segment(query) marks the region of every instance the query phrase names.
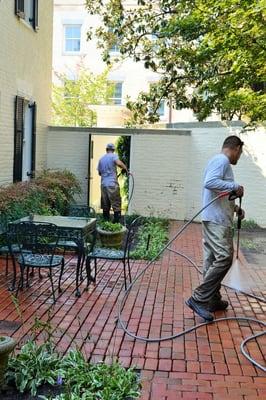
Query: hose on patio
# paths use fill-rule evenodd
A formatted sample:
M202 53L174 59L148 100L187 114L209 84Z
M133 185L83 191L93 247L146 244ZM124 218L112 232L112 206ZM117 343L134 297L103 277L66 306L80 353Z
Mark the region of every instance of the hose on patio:
M216 323L222 321L246 321L259 324L266 328L266 324L266 323L255 318L249 317L227 317L215 319L212 321L201 323L173 335L156 338L150 338L136 335L129 331L125 323L122 319L122 311L130 291L136 282L146 271L157 258L166 250L171 251L183 257L188 261L196 268L198 272L202 273L198 267L192 259L186 255L180 252L174 250L169 247L195 219L204 209L208 207L214 202L223 197L225 197L231 194L231 192L222 192L201 209L187 222L179 229L172 239L169 240L153 259L148 262L146 266L132 281L128 287L118 305L118 322L126 334L135 339L151 343L154 342L158 342L175 339L191 332L203 326ZM251 357L245 348L246 345L249 341L254 340L266 334L266 329L264 331L250 336L244 339L241 344L240 349L243 355L254 365L266 373L266 368ZM243 291L239 291L243 294L262 302L266 303L266 299ZM230 289L234 289L228 286Z

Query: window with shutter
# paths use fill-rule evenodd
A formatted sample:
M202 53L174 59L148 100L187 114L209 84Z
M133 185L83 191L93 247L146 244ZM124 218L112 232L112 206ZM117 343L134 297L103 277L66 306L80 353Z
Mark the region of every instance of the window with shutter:
M36 129L37 111L37 107L36 103L33 103L31 107L32 107L32 141L31 146L32 144L31 153L31 177L34 177L35 175L35 169L36 151Z
M21 18L25 18L24 5L24 0L15 0L15 14L17 15Z
M34 30L38 30L38 0L15 0L15 14L17 15L30 25L32 26Z
M13 174L13 182L22 181L22 167L23 147L23 143L24 121L24 99L16 95L15 102L15 118L14 141L14 151Z

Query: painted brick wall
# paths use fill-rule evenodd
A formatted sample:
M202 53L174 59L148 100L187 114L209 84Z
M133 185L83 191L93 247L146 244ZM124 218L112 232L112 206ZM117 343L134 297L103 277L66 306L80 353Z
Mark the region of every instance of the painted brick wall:
M184 219L186 212L186 177L189 166L188 161L185 155L189 150L190 135L167 135L163 136L157 135L137 135L132 137L131 162L131 171L134 176L135 184L134 193L130 207L131 213L139 213L143 215L153 215L177 219Z
M14 1L9 0L0 2L0 13L1 17L0 32L0 184L5 184L13 181L13 157L14 135L14 104L15 96L19 95L37 103L37 127L36 160L36 168L39 169L46 167L46 151L47 129L50 119L51 76L53 5L53 0L39 0L39 30L36 32L14 14Z
M74 173L79 180L82 186L82 196L76 200L80 203L86 204L87 198L88 176L88 165L89 143L89 134L76 131L66 131L49 131L48 135L47 154L47 164L49 169L67 169Z
M202 180L204 169L209 158L219 152L225 137L231 134L239 134L240 127L225 128L221 124L187 123L174 126L178 129L183 129L183 133L170 133L164 135L132 133L131 142L131 171L134 175L135 183L134 193L130 207L130 212L145 215L153 215L182 220L191 218L201 207ZM237 166L233 167L236 181L245 186L245 195L243 201L243 207L246 211L246 218L255 220L261 226L266 227L266 210L265 206L266 186L266 131L258 129L257 131L245 133L240 135L245 144L244 151ZM76 173L83 185L85 194L87 185L87 146L89 133L84 130L54 130L49 131L48 152L48 168L67 168ZM201 221L199 216L196 221ZM97 134L93 134L96 139ZM99 184L97 180L97 188Z

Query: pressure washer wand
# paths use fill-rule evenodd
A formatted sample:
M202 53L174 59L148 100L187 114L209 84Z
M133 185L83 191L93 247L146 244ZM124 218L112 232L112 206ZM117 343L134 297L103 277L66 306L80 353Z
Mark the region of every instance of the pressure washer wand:
M237 240L236 255L236 259L240 258L239 257L239 253L240 235L241 224L242 218L241 220L242 211L241 207L242 201L242 196L240 196L239 199L239 207L237 212L238 216L237 223Z

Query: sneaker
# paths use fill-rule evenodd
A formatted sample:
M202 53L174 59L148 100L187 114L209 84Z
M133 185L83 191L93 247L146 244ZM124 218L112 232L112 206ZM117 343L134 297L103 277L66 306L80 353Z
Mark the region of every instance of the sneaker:
M214 319L213 316L206 307L204 307L203 303L197 302L192 298L194 297L190 297L189 299L185 301L186 305L191 308L194 312L204 319L208 321L212 321Z
M214 302L213 302L208 305L208 310L211 312L219 311L223 311L226 310L229 304L228 301L224 300L219 300Z

